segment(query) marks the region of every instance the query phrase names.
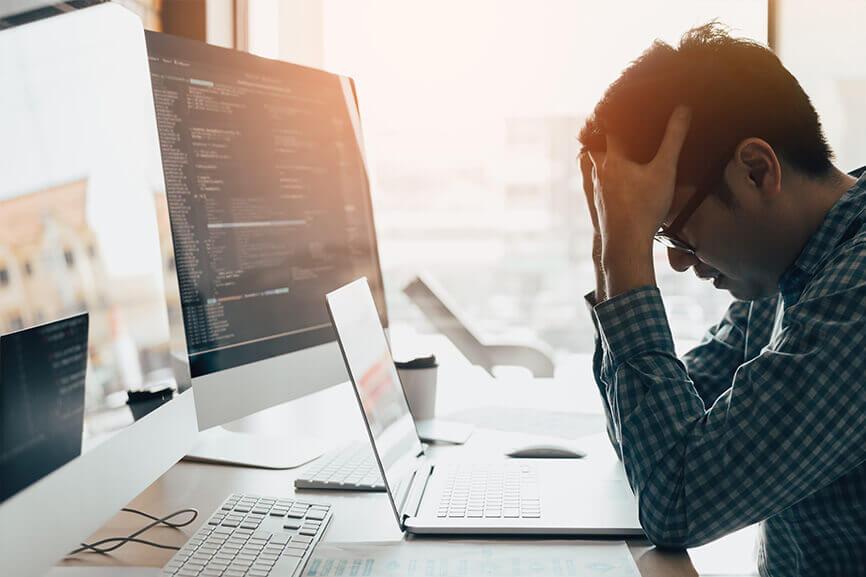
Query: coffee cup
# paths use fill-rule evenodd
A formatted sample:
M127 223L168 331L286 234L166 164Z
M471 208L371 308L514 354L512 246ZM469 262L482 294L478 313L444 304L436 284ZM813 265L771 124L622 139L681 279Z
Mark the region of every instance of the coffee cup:
M434 355L418 358L405 362L395 362L398 373L409 407L414 419L418 421L433 419L435 414L437 374L438 366Z

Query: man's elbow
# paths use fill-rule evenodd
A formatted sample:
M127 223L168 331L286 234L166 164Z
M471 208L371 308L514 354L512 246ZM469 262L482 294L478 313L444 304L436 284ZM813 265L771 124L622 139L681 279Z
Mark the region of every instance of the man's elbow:
M675 549L683 549L691 546L688 537L686 533L678 529L641 520L641 525L649 541L657 547Z
M677 515L666 515L662 512L649 509L642 503L639 512L639 520L648 540L658 547L674 549L684 549L704 544L709 540L702 537L701 531L690 528L688 523Z

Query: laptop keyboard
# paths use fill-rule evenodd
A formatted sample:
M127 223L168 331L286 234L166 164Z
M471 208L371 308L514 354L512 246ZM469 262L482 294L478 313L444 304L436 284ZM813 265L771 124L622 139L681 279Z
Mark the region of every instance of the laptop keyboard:
M444 518L541 518L541 501L537 473L534 466L527 464L503 464L479 466L470 464L455 467L449 474L438 506L437 517Z
M369 443L363 443L352 443L346 446L327 453L308 466L307 470L300 472L294 483L295 487L301 489L330 489L385 492L385 487Z
M233 493L162 569L161 576L190 577L293 577L299 575L321 537L331 517L330 506L298 502L292 499L260 497Z

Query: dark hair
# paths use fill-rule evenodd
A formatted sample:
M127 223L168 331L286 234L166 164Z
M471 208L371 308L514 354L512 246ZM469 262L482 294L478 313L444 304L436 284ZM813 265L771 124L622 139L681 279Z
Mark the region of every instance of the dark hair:
M585 150L605 150L605 134L615 135L622 143L627 155L635 162L649 162L656 153L670 115L677 105L683 104L692 108L691 124L678 164L678 183L716 187L722 182L722 172L741 140L757 136L768 142L782 159L805 174L815 177L825 175L831 167L832 154L823 134L818 116L805 92L772 51L756 42L731 37L723 26L714 22L690 30L682 38L677 49L658 40L626 69L607 90L580 131L579 140Z

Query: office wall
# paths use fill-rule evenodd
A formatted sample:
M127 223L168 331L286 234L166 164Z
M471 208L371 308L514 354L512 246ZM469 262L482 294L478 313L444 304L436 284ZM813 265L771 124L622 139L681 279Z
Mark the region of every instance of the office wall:
M850 170L866 164L866 51L863 45L863 29L866 22L866 3L861 0L831 0L819 3L812 0L776 0L777 52L784 63L800 82L804 89L810 96L821 118L831 146L836 153L838 166L844 170Z

